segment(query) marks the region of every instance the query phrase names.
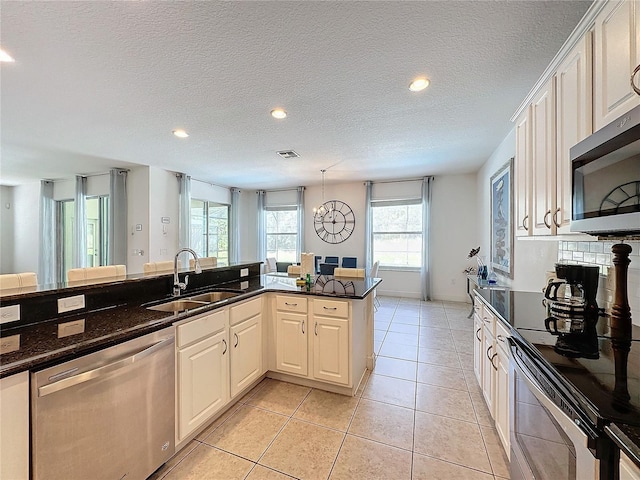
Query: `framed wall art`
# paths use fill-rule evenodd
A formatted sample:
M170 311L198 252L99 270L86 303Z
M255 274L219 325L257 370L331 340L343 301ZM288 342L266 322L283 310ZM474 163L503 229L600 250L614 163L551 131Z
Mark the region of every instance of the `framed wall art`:
M490 179L491 222L490 227L491 231L490 246L490 268L498 274L513 278L513 228L512 224L513 210L513 157L507 162Z

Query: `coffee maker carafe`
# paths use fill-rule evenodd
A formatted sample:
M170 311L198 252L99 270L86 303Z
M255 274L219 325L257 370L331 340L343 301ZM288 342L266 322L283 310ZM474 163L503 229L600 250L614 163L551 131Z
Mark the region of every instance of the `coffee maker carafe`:
M545 291L545 297L550 303L549 307L551 315L557 318L576 319L580 320L593 315L597 319L598 309L596 299L599 276L599 267L595 266L573 265L557 263L555 267L557 277L559 281L549 283Z

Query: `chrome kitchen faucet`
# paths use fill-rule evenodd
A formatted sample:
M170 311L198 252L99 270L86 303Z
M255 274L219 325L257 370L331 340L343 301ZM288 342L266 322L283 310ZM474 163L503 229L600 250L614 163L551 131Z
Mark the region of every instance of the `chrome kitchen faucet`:
M199 261L199 257L197 255L195 251L189 248L181 248L176 254L174 258L174 275L173 296L179 296L182 290L185 290L188 284L188 273L185 277L184 282L179 282L178 269L178 258L181 252L188 252L192 254L195 260L195 274L200 274L202 271Z

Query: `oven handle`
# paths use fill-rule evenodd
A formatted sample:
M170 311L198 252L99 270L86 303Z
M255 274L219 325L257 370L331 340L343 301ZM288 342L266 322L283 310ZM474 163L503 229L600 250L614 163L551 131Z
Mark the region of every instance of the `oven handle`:
M573 442L588 448L589 444L589 439L596 439L597 435L583 422L578 419L574 421L569 417L550 399L536 380L529 372L528 368L522 362L518 357L517 352L518 348L515 342L510 337L511 357L513 367L518 372L540 404L550 412L554 418ZM561 393L556 390L556 392L568 405L572 404Z

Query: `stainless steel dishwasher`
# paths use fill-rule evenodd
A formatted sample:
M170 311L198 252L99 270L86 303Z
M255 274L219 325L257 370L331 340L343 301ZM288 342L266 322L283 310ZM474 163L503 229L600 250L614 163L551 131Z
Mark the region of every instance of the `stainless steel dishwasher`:
M33 478L37 480L75 479L82 480L130 480L145 479L172 456L175 451L175 369L174 328L169 328L79 358L32 374L31 386Z

